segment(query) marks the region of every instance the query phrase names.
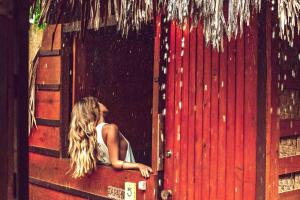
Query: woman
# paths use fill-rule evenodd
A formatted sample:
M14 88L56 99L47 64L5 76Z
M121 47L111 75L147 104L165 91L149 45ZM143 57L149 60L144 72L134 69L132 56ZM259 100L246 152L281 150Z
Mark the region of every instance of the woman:
M97 159L104 164L112 165L113 168L118 169L138 169L141 173L143 177L147 178L152 171L150 167L140 163L135 163L132 151L129 143L118 129L117 125L105 123L105 116L108 110L104 105L99 102L97 98L93 97L85 97L75 104L73 108L72 113L69 135L69 152L71 159L71 169L73 172L72 176L75 178L79 178L91 173L96 167Z

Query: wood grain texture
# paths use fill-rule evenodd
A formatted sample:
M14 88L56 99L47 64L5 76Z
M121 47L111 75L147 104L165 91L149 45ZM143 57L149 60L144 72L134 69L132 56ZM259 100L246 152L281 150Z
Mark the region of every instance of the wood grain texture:
M59 192L45 188L30 184L29 185L29 199L32 200L47 200L51 199L60 200L83 200L86 198L81 198L76 196L67 194L60 192Z
M220 58L219 81L219 96L220 94L219 103L219 115L218 120L219 125L218 148L218 154L217 152L218 157L217 186L217 199L225 199L225 190L226 188L224 186L226 182L226 156L227 158L226 151L226 124L227 118L226 120L227 114L227 89L228 85L227 78L228 80L227 67L227 60L228 46L228 42L224 40L224 52L220 53Z
M190 43L189 39L190 31L189 33L190 28L188 20L187 20L185 24L183 26L183 35L182 37L184 41L184 45L182 49L184 53L182 59L182 69L183 71L181 72L182 76L182 88L181 86L182 92L181 90L182 98L182 107L181 124L180 129L181 127L180 146L181 146L180 153L181 162L180 169L180 193L179 198L183 200L187 199L187 192L186 185L188 185L188 182L187 182L189 174L188 173L188 138L189 134L188 130L189 112L189 71L190 66L189 65L189 53L190 55L189 47Z
M211 64L212 68L211 77L212 75L211 86L211 140L210 142L211 144L210 155L211 153L210 162L210 183L209 181L210 189L210 199L212 200L217 199L217 189L218 181L217 183L218 171L218 157L219 159L218 151L219 129L219 98L220 100L219 93L219 65L220 67L219 58L219 54L216 50L212 50L212 62Z
M195 178L195 192L194 190L195 195L195 199L201 199L202 193L202 187L199 187L203 184L202 179L203 175L202 171L203 165L203 120L204 114L203 110L204 92L204 44L204 39L202 27L199 23L199 25L197 28L197 33L196 48L197 52L196 55L196 101L195 134L195 147L194 145L195 153Z
M59 56L53 56L49 57L40 57L38 61L37 74L36 80L36 84L60 84L61 80L61 57Z
M203 140L202 149L203 153L202 164L202 174L203 172L202 181L202 199L210 199L210 169L211 143L210 144L211 138L211 97L212 99L211 92L212 73L211 64L211 51L212 51L210 46L204 48L204 74L203 81L204 79L203 104Z
M44 126L40 125L42 126L38 126L31 129L31 132L29 138L29 145L32 146L45 148L55 150L60 150L60 140L59 127L54 127Z
M174 140L176 139L175 130L174 119L175 121L175 72L175 41L175 22L171 22L169 35L170 39L170 48L169 53L170 61L168 65L167 64L167 68L168 76L167 74L166 93L166 121L165 123L166 127L165 131L165 136L167 139L165 145L165 156L168 151L170 151L174 153ZM172 189L174 180L173 178L174 162L174 155L173 153L169 158L165 158L164 161L164 188L168 189Z
M282 158L279 159L279 166L278 175L289 174L289 173L298 172L300 171L300 155L296 155L298 156L294 156Z
M154 57L153 64L154 62L153 71L153 88L152 103L153 101L152 110L152 131L153 129L152 136L152 145L153 147L157 147L159 144L159 134L160 134L158 130L158 117L159 109L158 111L159 103L159 90L160 86L158 81L154 81L159 79L160 59L160 45L161 39L160 35L162 23L161 16L157 16L156 19L156 30L154 42ZM160 164L158 148L153 148L152 147L151 158L152 170L157 171L161 170L160 168Z
M247 55L245 58L245 107L244 142L244 171L244 200L255 200L256 189L255 185L256 179L256 144L257 122L256 116L257 104L257 16L251 17L251 22L250 27L246 27L245 34L245 46L248 48L245 48L245 55Z
M41 50L57 50L61 49L61 44L62 46L61 39L61 24L58 24L55 34L54 33L55 29L55 25L47 25L47 26L44 32L42 41ZM52 45L52 39L54 35L53 46ZM53 48L53 49L51 48L52 46Z
M228 44L228 52L227 63L228 67L227 76L227 105L226 128L226 190L226 200L234 199L235 190L234 185L234 179L235 181L234 174L235 152L235 131L236 115L235 111L236 107L236 91L241 88L236 89L236 76L237 78L236 69L236 40L231 40Z
M281 193L279 195L279 199L282 200L298 200L300 195L300 190L296 190L294 191L287 192Z
M60 97L61 95L59 91L37 91L36 94L36 106L35 115L37 118L48 119L56 120L60 120L60 107L61 109L60 101Z
M181 148L180 144L181 136L181 121L182 109L181 111L182 105L182 90L181 86L182 80L182 75L181 71L182 67L182 59L181 55L182 47L182 29L178 26L176 26L176 42L175 46L176 50L175 63L176 67L175 68L176 73L175 74L175 117L174 130L175 128L174 134L176 139L174 141L174 176L173 174L174 184L173 189L174 199L179 199L180 191L180 170L181 156L180 152Z
M278 151L278 143L280 135L279 116L277 113L278 103L278 93L277 82L279 70L278 65L278 60L279 42L277 37L268 37L273 34L273 31L278 32L279 28L273 28L273 24L276 23L277 17L274 12L277 12L277 5L274 6L275 9L273 13L270 8L273 5L269 2L267 11L267 25L266 29L267 47L267 107L267 117L266 148L266 200L276 200L279 198L278 191L278 159L279 155L277 149Z
M187 193L187 199L194 199L195 197L194 191L197 186L195 184L196 177L195 176L195 134L196 128L195 130L196 110L196 78L197 72L196 74L197 42L197 28L193 28L190 33L189 42L189 68L188 97L189 100L188 105L188 140L187 144L188 148L188 152L187 157L188 161L187 174L188 176L187 185L189 185Z
M243 187L244 181L243 183L244 167L244 152L243 154L244 146L244 113L245 91L245 69L244 60L245 56L244 35L243 33L241 37L240 35L237 40L236 64L236 71L237 75L236 80L236 104L235 108L236 114L236 122L235 145L235 152L234 175L234 180L235 194L234 196L236 200L243 200Z
M296 119L297 120L291 119L287 119L283 120L280 120L280 135L281 137L292 136L300 135L300 120Z
M29 154L29 176L36 179L45 181L51 184L59 185L67 187L73 189L100 196L107 197L107 187L111 186L124 189L124 181L138 183L138 181L146 180L141 176L140 171L128 170L119 171L107 166L99 166L97 170L90 175L84 178L80 179L74 179L70 177L70 174L66 174L69 169L69 159L55 158L40 155L32 153ZM157 176L152 174L151 177L146 181L147 187L146 191L137 190L137 199L143 199L147 200L153 198L155 194L155 184Z
M183 27L182 31L178 25L174 27L174 22L170 30L171 50L168 68L172 70L175 64L175 74L171 73L167 74L167 88L174 90L174 94L170 91L166 94L171 96L167 97L167 123L175 129L167 128L166 139L167 149L173 149L173 161L166 157L165 180L165 189L172 189L172 199L188 199L203 200L213 199L240 200L255 198L256 176L256 145L255 141L256 127L256 108L257 94L256 90L257 82L255 71L257 66L254 62L257 57L255 49L256 39L250 32L248 36L248 44L252 43L251 52L245 53L245 35L238 39L224 42L224 52L220 53L205 45L201 24L195 30L191 29L187 36ZM245 184L251 191L251 195L244 192ZM182 52L182 37L186 43ZM249 61L248 70L246 75L246 61ZM245 162L247 166L247 172L245 177ZM245 142L246 134L250 142ZM189 48L185 48L187 44L188 39ZM247 109L245 102L247 97ZM246 155L248 160L244 162Z

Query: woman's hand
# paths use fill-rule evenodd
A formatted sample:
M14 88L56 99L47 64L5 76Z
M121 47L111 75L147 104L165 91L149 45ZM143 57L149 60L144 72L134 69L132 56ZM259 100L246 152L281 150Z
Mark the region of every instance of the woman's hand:
M153 172L151 168L150 167L140 163L137 163L138 168L141 173L142 176L146 178L150 177L150 173L151 173Z

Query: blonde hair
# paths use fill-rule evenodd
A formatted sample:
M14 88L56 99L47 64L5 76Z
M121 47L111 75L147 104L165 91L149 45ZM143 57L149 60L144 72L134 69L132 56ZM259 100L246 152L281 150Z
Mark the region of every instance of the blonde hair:
M92 171L96 169L96 163L100 156L99 148L97 146L97 139L96 126L99 121L100 117L100 106L97 98L93 97L85 97L75 104L72 110L70 128L68 136L69 138L69 145L68 152L70 156L71 163L72 177L79 178L91 173Z

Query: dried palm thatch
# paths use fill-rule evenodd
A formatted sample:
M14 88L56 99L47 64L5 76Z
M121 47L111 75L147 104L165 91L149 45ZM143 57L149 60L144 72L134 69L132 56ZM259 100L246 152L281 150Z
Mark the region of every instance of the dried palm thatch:
M295 31L296 27L298 31L298 36L300 32L300 21L299 17L300 13L300 0L278 0L278 12L279 26L280 30L279 34L281 38L288 41L291 46L293 46L293 40L295 36Z
M89 27L98 30L102 21L106 21L110 17L114 15L118 24L118 29L121 30L124 35L127 35L130 28L131 29L140 30L142 24L149 22L153 19L153 0L37 0L31 5L34 10L36 5L40 5L36 2L41 1L41 12L40 23L51 21L53 17L57 23L64 21L64 22L77 20L76 18L80 19L81 23L81 36L84 36L84 33L88 26Z
M101 21L105 20L110 16L114 15L118 24L118 29L127 36L129 29L140 30L142 24L151 21L156 12L165 14L168 20L176 20L179 24L183 24L189 16L191 17L195 26L199 23L199 21L203 22L203 30L205 38L207 44L212 44L213 48L222 49L223 36L225 32L229 40L233 37L237 37L238 33L243 33L244 24L249 25L251 12L259 12L261 8L261 0L169 0L38 0L41 1L42 12L40 22L48 21L51 12L57 14L56 21L59 22L67 20L72 21L77 12L81 22L81 35L83 36L87 27L91 27L97 30ZM278 0L278 13L280 25L280 34L282 38L285 38L291 42L294 36L294 30L297 23L299 32L300 26L299 18L300 4L300 0ZM225 2L229 5L224 6ZM35 2L32 7L35 8ZM226 15L224 12L226 9Z
M38 56L36 55L31 64L29 68L29 80L28 93L29 98L28 102L29 106L28 119L29 122L28 127L28 135L29 133L30 135L31 129L34 125L35 127L37 126L36 122L35 113L35 92L36 78L37 68L39 60Z

